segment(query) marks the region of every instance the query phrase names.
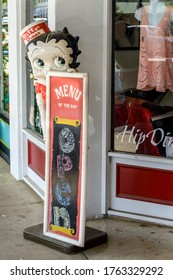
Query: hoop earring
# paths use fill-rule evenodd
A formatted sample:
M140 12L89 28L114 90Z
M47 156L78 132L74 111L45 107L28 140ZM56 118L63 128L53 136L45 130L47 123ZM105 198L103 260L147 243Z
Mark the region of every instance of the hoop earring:
M33 74L34 73L30 73L30 79L32 80L36 80L36 79Z

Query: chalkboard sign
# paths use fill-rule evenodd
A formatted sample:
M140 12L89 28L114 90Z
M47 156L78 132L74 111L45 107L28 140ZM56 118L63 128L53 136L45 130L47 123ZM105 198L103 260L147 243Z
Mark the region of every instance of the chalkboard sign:
M47 75L46 85L47 89L46 116L46 124L47 128L46 137L46 188L45 197L44 220L44 235L82 247L84 246L85 229L86 181L87 157L87 152L88 146L87 142L88 110L88 75L85 73L69 73L49 72Z

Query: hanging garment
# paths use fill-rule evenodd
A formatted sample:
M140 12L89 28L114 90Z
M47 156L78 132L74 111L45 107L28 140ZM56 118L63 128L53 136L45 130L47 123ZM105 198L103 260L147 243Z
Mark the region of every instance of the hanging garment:
M148 15L147 11L145 7L142 8L141 19L140 40L140 44L139 67L138 74L137 89L144 90L150 90L155 89L159 92L164 92L168 89L173 91L173 46L172 48L173 41L173 37L171 37L171 32L170 27L172 12L172 8L166 7L165 11L161 20L157 26L153 26L149 25L148 19Z

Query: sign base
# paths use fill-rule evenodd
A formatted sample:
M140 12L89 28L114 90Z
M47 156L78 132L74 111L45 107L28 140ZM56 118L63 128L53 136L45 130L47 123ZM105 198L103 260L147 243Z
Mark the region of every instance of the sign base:
M43 235L43 224L39 224L34 226L24 229L23 235L25 239L31 240L59 251L66 254L75 254L82 251L89 249L107 242L108 238L107 233L104 232L93 228L87 227L85 229L85 242L84 247L80 247L58 240L56 240L47 236Z

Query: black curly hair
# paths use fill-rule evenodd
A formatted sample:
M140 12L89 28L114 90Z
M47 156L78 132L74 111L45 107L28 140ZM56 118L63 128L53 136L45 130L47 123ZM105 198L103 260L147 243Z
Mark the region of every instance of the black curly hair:
M67 48L72 48L73 52L70 56L74 59L73 60L71 64L69 64L69 67L72 68L76 69L80 64L81 63L77 62L76 63L78 55L82 52L78 49L78 46L79 36L73 37L75 36L71 35L66 27L64 27L64 28L61 32L61 30L49 32L43 34L35 38L31 41L29 43L27 46L27 53L29 50L28 48L31 43L36 45L38 41L41 41L45 43L51 41L49 40L55 39L56 41L56 43L63 39L64 40L68 43ZM25 59L29 60L27 55Z

